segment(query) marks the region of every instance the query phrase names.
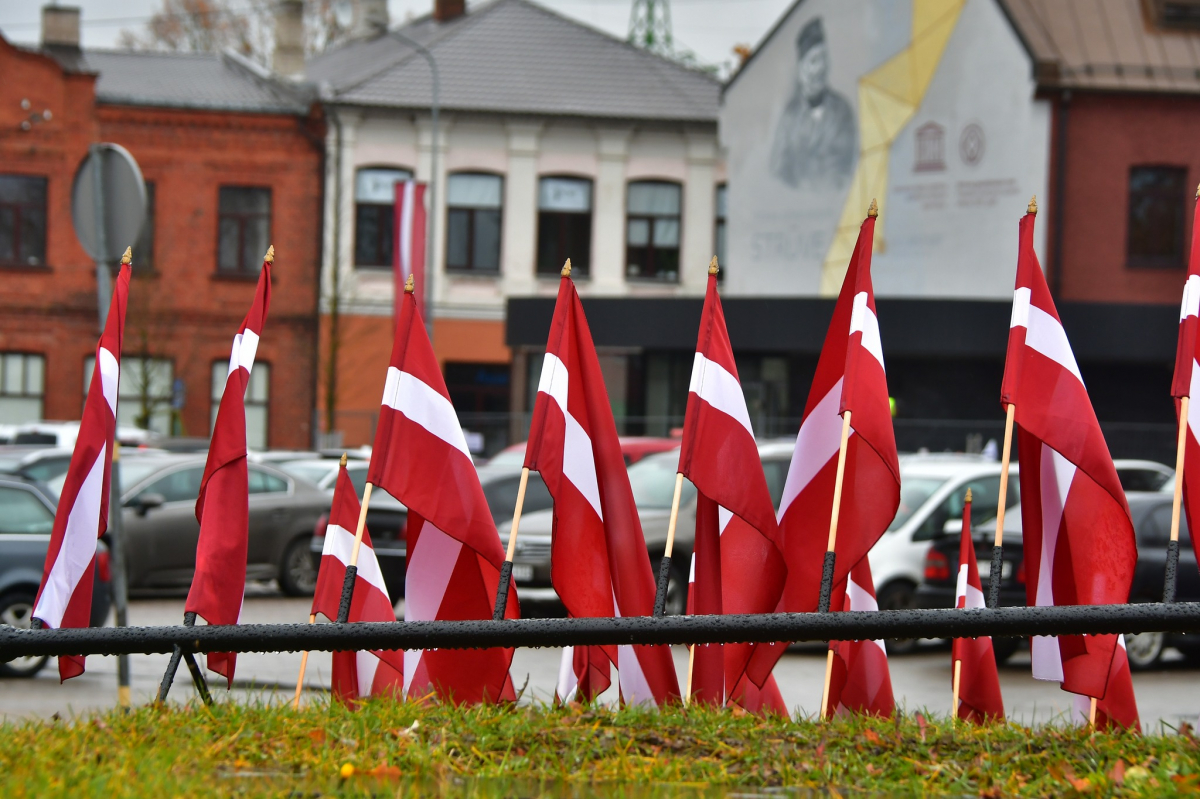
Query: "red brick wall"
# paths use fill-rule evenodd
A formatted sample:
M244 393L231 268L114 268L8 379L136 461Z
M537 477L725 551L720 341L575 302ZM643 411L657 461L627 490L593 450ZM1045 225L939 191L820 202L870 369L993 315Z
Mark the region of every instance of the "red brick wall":
M181 415L186 435L209 435L212 361L227 360L232 339L254 294L254 281L216 275L218 188L222 185L258 185L272 189L271 233L276 253L271 309L257 358L271 365L268 443L278 448L310 446L316 382L317 298L321 221L321 121L284 116L106 106L94 107L91 77L64 76L52 60L0 45L0 172L43 175L49 178L47 268L4 272L5 291L0 292L0 349L38 352L46 355L45 418L78 419L82 401L84 360L94 352L97 325L95 268L76 240L70 218L70 187L74 172L92 140L112 141L128 148L156 189L155 251L150 272L135 271L127 317L125 355L146 354L173 359L176 376L185 380L185 406ZM17 132L11 112L21 100L13 92L49 101L55 120L28 133Z
M1189 187L1200 181L1200 98L1181 95L1133 95L1075 93L1071 99L1068 117L1061 295L1064 300L1082 301L1178 304L1185 275L1184 269L1128 268L1126 262L1129 169L1135 165L1187 166ZM1189 191L1186 204L1185 252L1191 237L1192 205ZM1039 224L1053 225L1054 209L1048 204L1039 216ZM1055 116L1056 136L1062 119L1056 107ZM1057 174L1052 170L1050 183L1052 192Z

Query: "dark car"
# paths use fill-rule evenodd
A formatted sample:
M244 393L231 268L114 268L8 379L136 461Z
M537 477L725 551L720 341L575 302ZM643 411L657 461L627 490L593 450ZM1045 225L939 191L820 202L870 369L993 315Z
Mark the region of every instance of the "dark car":
M1159 602L1163 595L1166 555L1172 509L1172 494L1131 492L1127 495L1138 547L1138 560L1130 593L1130 603ZM934 543L927 556L924 582L916 594L918 607L953 607L959 560L959 540L957 536L949 536ZM1026 572L1022 542L1020 508L1016 506L1006 515L1000 593L1000 606L1026 606ZM1200 635L1188 634L1142 633L1125 637L1131 669L1148 669L1158 662L1165 647L1174 646L1190 660L1200 662ZM1181 519L1180 546L1176 601L1200 601L1200 574L1185 519ZM995 531L994 522L973 532L976 554L985 596L990 586L989 572ZM1002 661L1014 652L1021 639L996 639L996 657Z
M129 455L121 459L122 501L129 589L188 587L193 577L199 528L194 511L206 458L194 455L169 454ZM292 476L269 465L250 463L248 467L249 491L249 535L246 580L277 580L284 593L295 596L313 593L316 576L307 550L317 521L329 508L329 495L307 481Z
M37 592L43 572L55 516L56 500L52 492L39 482L22 476L0 475L0 624L21 628L29 628ZM98 544L90 620L91 626L103 626L108 616L111 602L108 550L102 540ZM47 663L47 657L26 657L0 663L0 676L17 677L32 677Z

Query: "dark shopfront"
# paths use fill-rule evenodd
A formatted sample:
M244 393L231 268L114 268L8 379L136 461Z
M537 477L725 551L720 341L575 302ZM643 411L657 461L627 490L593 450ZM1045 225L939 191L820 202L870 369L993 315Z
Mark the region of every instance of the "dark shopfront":
M891 395L895 399L897 444L901 451L977 451L989 439L1002 437L1003 421L999 398L1011 309L1007 302L879 299L877 303ZM1062 303L1059 310L1114 457L1147 458L1173 464L1174 414L1169 394L1178 318L1176 309L1163 305ZM664 435L681 426L702 303L701 298L675 299L585 298L584 306L599 353L621 434ZM763 437L795 436L833 307L832 299L724 298L724 310L756 434ZM508 301L506 342L513 350L512 409L513 440L525 439L554 304L554 298L512 298Z

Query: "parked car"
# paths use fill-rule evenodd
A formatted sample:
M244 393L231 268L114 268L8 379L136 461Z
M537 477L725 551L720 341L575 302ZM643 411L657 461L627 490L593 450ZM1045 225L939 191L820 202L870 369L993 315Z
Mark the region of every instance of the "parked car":
M73 450L68 448L44 446L30 446L14 445L0 447L0 473L20 474L45 483L65 473L68 469Z
M1160 492L1148 493L1131 492L1127 495L1138 547L1138 560L1130 593L1130 602L1159 602L1163 595L1167 543L1169 536L1173 497ZM927 553L924 582L916 595L919 607L953 607L958 568L959 540L955 534L934 543ZM1020 507L1010 509L1005 518L1000 598L1000 606L1026 606L1026 580ZM1126 637L1127 651L1131 669L1138 670L1151 668L1158 662L1165 647L1174 646L1191 660L1200 661L1200 634L1143 633ZM1177 573L1177 601L1200 601L1200 573L1185 519L1181 518L1179 563ZM995 521L992 517L991 523L973 527L976 555L986 596L990 585L990 564L995 535ZM1021 639L997 639L997 658L1002 661L1016 650Z
M194 572L199 526L194 511L205 464L205 456L174 454L130 455L121 459L123 519L129 587L133 589L189 586ZM306 480L296 478L267 464L248 464L250 521L247 580L276 580L287 595L311 594L315 586L315 576L308 550L315 523L329 508L329 495Z
M79 421L42 421L17 425L9 443L17 445L41 445L73 449L77 438L80 425ZM155 436L147 430L119 425L116 430L116 438L123 446L134 447L147 443Z
M631 465L651 454L673 450L679 448L681 439L647 436L621 436L619 440L626 465ZM523 466L527 441L508 446L487 461L486 466L497 468L515 468L519 471Z
M0 474L0 624L26 629L30 626L35 600L42 576L55 516L56 498L43 484L25 477ZM98 541L90 626L103 626L108 616L111 603L109 563L107 545ZM33 677L46 665L48 657L27 657L0 662L0 677Z

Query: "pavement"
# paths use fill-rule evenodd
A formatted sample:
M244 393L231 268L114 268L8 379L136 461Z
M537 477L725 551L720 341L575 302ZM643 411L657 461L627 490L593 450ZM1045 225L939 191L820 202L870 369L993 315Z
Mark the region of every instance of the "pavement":
M85 674L60 685L53 661L33 679L0 679L0 718L8 720L85 715L113 707L116 702L117 658L90 656ZM1184 721L1196 726L1200 710L1200 670L1186 666L1178 654L1171 649L1158 671L1135 673L1133 679L1144 730L1158 733L1164 724L1176 729ZM911 655L890 657L891 676L898 707L937 715L949 713L952 668L948 647L930 645ZM227 692L218 675L208 674L217 699L281 704L293 698L300 661L299 652L239 654L233 690ZM1046 723L1069 719L1073 699L1055 684L1031 679L1028 652L1018 652L999 672L1009 720L1025 724ZM776 666L775 675L786 704L801 714L814 715L819 705L825 665L824 651L820 646L788 651ZM561 649L519 649L514 656L512 671L515 686L528 685L521 701L551 701L557 679ZM282 597L267 587L249 588L242 615L245 623L290 623L306 621L312 600ZM184 596L131 599L128 618L131 626L173 625L182 621ZM140 706L153 700L170 656L166 655L131 655L132 700ZM331 654L313 651L309 658L302 701L324 700L330 684ZM182 666L169 696L172 702L187 702L196 698L186 667ZM685 680L688 652L681 646L672 648L682 687ZM617 702L615 686L600 697L602 701ZM403 602L396 607L402 616Z

